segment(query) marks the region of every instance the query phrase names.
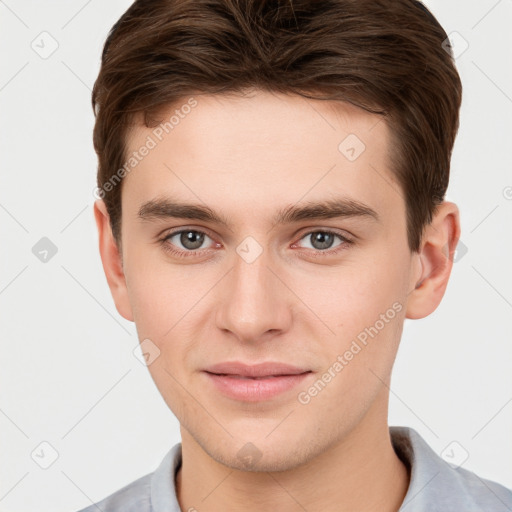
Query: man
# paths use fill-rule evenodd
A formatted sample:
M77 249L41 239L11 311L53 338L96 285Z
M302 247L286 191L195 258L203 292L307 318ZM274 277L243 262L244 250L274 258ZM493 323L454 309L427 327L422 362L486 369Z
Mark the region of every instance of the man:
M266 1L262 0L137 0L114 26L105 44L101 69L92 94L96 117L94 141L99 160L96 216L103 266L118 312L135 324L151 377L180 423L182 442L173 447L154 471L85 510L120 511L342 511L512 511L512 491L444 462L412 428L387 426L390 377L405 319L425 318L437 308L445 292L460 231L458 206L443 199L448 185L451 152L458 127L462 88L442 27L421 3L411 0Z

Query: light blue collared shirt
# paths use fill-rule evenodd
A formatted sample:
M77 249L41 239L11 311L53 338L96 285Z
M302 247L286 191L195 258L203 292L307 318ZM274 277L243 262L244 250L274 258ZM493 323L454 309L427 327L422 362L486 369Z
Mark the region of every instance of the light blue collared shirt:
M417 431L409 427L390 426L390 434L393 446L400 459L411 468L411 478L407 493L398 512L512 512L512 490L492 481L480 478L476 474L460 467L454 468L435 453ZM155 471L136 480L95 504L78 512L182 512L177 501L175 485L175 475L181 464L181 442L171 448Z

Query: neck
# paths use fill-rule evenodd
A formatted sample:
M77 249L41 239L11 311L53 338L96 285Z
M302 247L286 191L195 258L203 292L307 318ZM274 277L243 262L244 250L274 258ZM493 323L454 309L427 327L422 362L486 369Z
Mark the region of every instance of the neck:
M278 510L282 512L295 512L299 510L333 510L334 505L338 512L398 512L408 489L410 477L408 469L397 456L392 446L387 423L387 403L384 415L378 415L383 421L377 422L369 414L342 439L306 463L290 470L275 472L255 472L235 470L214 460L200 447L189 433L182 428L182 465L176 476L176 491L181 510L208 512L218 511L233 512L243 508L244 512L267 510Z

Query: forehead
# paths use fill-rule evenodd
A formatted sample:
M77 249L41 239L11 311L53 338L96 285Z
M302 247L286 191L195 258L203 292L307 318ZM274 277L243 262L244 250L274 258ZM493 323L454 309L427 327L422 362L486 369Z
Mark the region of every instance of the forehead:
M185 98L160 112L161 124L148 128L143 125L140 117L127 136L127 158L145 146L150 148L126 176L123 188L123 205L139 205L143 202L166 194L189 201L206 203L215 209L222 208L226 215L262 211L301 201L313 201L341 195L364 201L376 210L384 208L391 201L396 203L401 193L388 164L389 132L387 124L382 118L347 103L307 99L300 96L257 91L244 95L196 95Z
M368 112L347 102L324 100L314 100L294 94L285 94L255 89L244 93L200 94L185 97L169 106L161 107L155 116L157 127L145 128L140 113L134 120L133 126L127 135L127 145L131 147L138 142L149 133L155 132L154 136L160 142L162 137L182 142L181 134L190 140L190 130L194 130L194 140L197 144L214 142L218 145L240 141L245 146L255 143L276 141L293 145L299 142L306 142L305 151L311 145L318 145L320 141L314 138L317 134L332 134L325 143L336 142L344 132L351 133L355 132L367 142L370 150L374 149L376 141L387 142L388 132L387 124L382 117ZM373 130L378 124L380 129Z

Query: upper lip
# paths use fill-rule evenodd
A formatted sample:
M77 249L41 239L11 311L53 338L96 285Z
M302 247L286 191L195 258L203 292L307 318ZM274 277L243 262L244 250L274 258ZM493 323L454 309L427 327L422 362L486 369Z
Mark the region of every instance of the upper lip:
M296 375L311 371L310 370L278 362L266 362L250 365L234 361L236 362L225 362L213 365L204 370L210 373L218 374L237 375L245 377L259 377L285 375Z

